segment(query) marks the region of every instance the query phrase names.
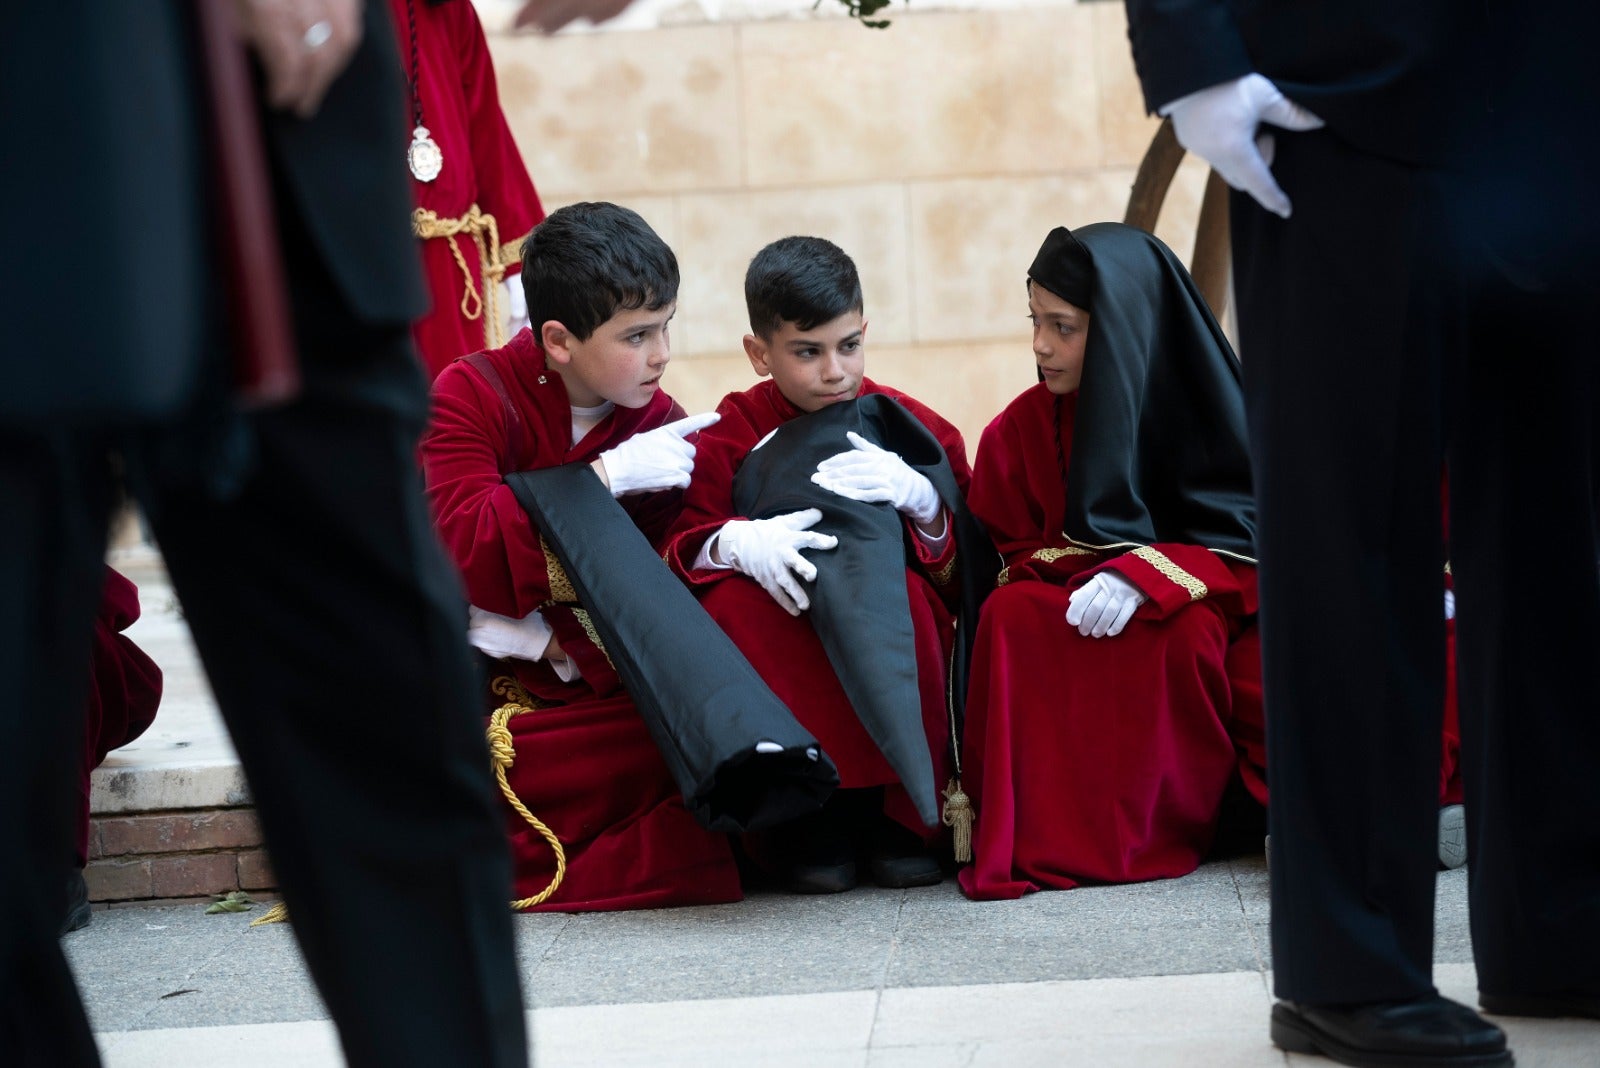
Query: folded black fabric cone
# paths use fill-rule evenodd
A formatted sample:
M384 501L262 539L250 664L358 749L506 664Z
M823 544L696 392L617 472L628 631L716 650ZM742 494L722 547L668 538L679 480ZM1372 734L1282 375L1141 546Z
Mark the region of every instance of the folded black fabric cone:
M506 481L560 560L580 601L587 607L621 681L637 707L683 795L685 805L701 825L712 831L741 832L773 826L819 809L839 783L835 766L664 562L586 464L507 474ZM758 743L776 743L777 751L757 752Z
M734 478L734 504L739 514L756 520L814 507L824 513L813 529L839 538L836 549L806 553L819 572L810 590L810 616L827 655L862 724L906 788L925 824L936 825L939 814L932 762L922 721L914 641L904 574L909 551L904 521L891 505L852 501L815 485L810 478L821 461L851 447L845 435L849 430L898 455L932 482L952 516L962 593L960 624L948 690L956 725L951 744L960 744L960 709L979 604L993 584L999 562L985 531L968 510L939 440L905 408L888 396L871 394L788 421L748 455Z

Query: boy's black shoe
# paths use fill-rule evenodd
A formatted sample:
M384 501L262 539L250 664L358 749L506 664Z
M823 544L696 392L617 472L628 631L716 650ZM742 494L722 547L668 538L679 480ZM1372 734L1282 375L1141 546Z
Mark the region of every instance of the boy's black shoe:
M64 934L87 927L92 919L92 915L83 870L79 868L74 870L69 877L66 889L66 912L60 933Z
M1340 1063L1361 1068L1483 1068L1513 1065L1504 1032L1465 1006L1435 994L1412 1000L1352 1006L1318 1006L1280 1001L1271 1010L1271 1038L1274 1044L1288 1052L1319 1053Z
M1543 994L1488 994L1480 991L1479 1002L1483 1011L1497 1015L1540 1017L1583 1017L1600 1020L1600 982Z
M792 893L813 894L839 893L855 888L858 880L852 835L852 819L855 807L848 791L839 791L816 813L793 821L784 828L780 838L782 880L786 889Z
M881 818L868 858L868 872L875 885L887 888L906 888L936 885L943 880L944 873L938 860L917 836L886 816Z

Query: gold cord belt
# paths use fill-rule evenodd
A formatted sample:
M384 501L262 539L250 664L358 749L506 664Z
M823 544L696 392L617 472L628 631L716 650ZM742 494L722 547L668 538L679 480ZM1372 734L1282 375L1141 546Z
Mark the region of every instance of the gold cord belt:
M413 232L422 239L446 238L466 286L459 308L468 321L484 320L485 347L497 348L505 344L506 338L501 316L499 284L504 278L506 266L516 258L515 248L500 245L498 227L493 215L481 211L475 203L459 218L443 218L431 210L417 207L413 214ZM476 248L479 269L475 273L469 265L458 240L464 233Z

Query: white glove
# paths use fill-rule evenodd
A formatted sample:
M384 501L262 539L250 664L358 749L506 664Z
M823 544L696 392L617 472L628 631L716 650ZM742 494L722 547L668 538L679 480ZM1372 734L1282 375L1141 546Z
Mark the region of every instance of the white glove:
M799 553L800 549L829 550L837 545L837 537L809 530L823 517L820 510L813 508L761 520L731 520L718 533L718 549L724 561L734 569L754 579L793 617L809 607L809 599L797 578L809 582L816 578L816 567Z
M921 525L930 524L941 515L943 504L930 480L910 467L899 455L883 449L852 431L846 434L853 448L821 461L811 479L817 485L846 498L866 502L889 502L899 511Z
M691 477L696 449L685 437L719 421L720 415L713 412L684 418L630 438L599 456L613 497L634 493L688 487Z
M1456 598L1453 589L1446 589L1444 592L1444 617L1447 621L1455 618L1456 612Z
M1205 159L1230 186L1248 193L1267 210L1288 219L1292 205L1269 171L1275 145L1271 133L1257 133L1263 122L1292 131L1307 131L1323 127L1324 120L1286 98L1272 82L1255 72L1233 81L1218 84L1174 100L1159 111L1172 118L1177 141L1186 149Z
M530 325L526 303L525 293L519 276L505 279L502 284L504 303L508 310L507 337L514 336Z
M1136 586L1116 572L1104 571L1097 573L1086 583L1071 594L1065 619L1068 624L1077 628L1081 635L1093 637L1114 636L1120 633L1138 608L1147 598Z

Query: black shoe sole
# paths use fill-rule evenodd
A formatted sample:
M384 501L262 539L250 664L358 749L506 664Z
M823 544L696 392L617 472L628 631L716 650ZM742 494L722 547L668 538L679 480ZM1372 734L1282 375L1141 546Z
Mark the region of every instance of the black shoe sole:
M1600 1019L1600 998L1595 995L1564 995L1560 994L1540 995L1494 995L1479 993L1479 1004L1483 1011L1494 1015L1547 1018L1577 1018Z
M1330 1036L1296 1014L1281 1012L1275 1007L1270 1020L1270 1036L1273 1044L1288 1052L1320 1054L1340 1063L1358 1068L1502 1068L1514 1065L1514 1059L1510 1050L1481 1054L1431 1054L1384 1053L1351 1047Z

